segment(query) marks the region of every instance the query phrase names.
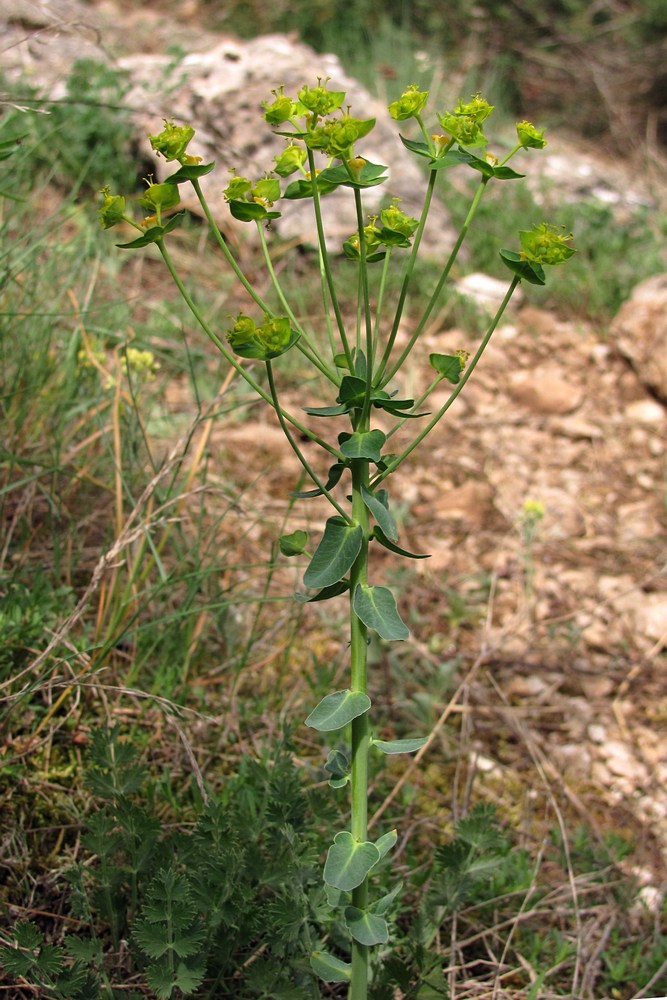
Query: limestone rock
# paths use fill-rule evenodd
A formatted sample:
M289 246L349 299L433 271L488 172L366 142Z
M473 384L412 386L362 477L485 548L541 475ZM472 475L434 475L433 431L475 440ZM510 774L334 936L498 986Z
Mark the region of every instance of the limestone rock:
M667 274L662 274L648 279L637 286L628 301L624 303L612 324L610 334L618 349L630 362L642 384L667 404Z
M527 372L521 371L514 373L510 381L510 392L514 400L536 413L548 415L562 415L574 412L582 403L582 392L579 387L564 379L560 370L547 366Z

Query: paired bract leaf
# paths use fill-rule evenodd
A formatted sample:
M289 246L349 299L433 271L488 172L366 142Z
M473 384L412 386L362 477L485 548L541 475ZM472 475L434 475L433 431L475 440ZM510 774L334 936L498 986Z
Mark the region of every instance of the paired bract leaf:
M545 285L546 281L543 267L539 263L527 260L518 253L510 250L502 249L500 252L500 256L504 263L511 271L522 279L532 284L541 285Z
M320 589L336 583L342 579L353 564L362 546L363 532L361 525L347 523L341 516L335 516L327 520L323 536L304 575L304 585L309 588Z
M324 870L324 880L327 884L343 891L349 891L361 884L380 859L381 855L376 845L371 842L360 842L355 840L350 832L342 831L335 836L334 841L328 852Z
M433 353L429 355L429 363L434 370L452 384L456 384L460 381L460 377L462 369L461 357L458 355L450 355Z
M326 695L305 720L305 724L321 732L335 731L344 727L354 719L368 711L371 705L371 700L365 693L346 690Z
M145 231L143 235L134 240L124 244L117 244L117 248L130 249L141 248L160 241L169 233L179 226L183 221L185 214L184 212L179 212L171 217L163 226L155 226Z
M359 584L355 590L353 598L353 605L355 613L366 626L375 630L384 639L390 641L408 639L410 632L398 613L394 597L389 588Z

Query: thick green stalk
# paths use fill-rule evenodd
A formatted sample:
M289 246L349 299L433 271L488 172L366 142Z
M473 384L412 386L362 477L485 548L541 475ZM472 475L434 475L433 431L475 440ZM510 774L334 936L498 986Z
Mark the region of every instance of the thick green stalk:
M350 574L351 691L367 693L367 629L355 613L353 604L355 587L368 582L368 551L369 515L361 493L362 486L367 487L369 479L369 462L363 458L352 462L352 517L363 529L363 543ZM357 842L367 841L368 823L368 777L369 727L368 712L352 720L351 749L351 834ZM352 940L352 969L348 1000L366 1000L368 977L368 947ZM368 878L352 891L352 904L360 909L365 909L368 901Z

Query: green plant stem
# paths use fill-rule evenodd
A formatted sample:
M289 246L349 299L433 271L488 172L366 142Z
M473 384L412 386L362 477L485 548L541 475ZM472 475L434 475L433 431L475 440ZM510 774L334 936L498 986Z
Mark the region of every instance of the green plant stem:
M300 338L296 345L303 355L333 384L338 387L341 381L329 369L296 317L288 303L276 274L270 255L263 227L260 220L257 220L257 227L265 263L278 298L293 328L299 332Z
M270 314L271 310L246 277L228 246L211 212L204 196L198 179L192 179L191 182L205 215L212 233L222 252L237 278L256 304L265 312Z
M366 422L370 411L370 402L373 374L373 330L370 303L370 297L368 280L367 249L364 229L363 210L360 190L356 187L354 191L360 254L359 269L366 341L366 388L361 421Z
M362 496L361 487L368 487L369 475L369 462L364 459L352 461L352 517L363 529L363 541L361 549L352 567L350 576L351 691L367 693L367 629L355 613L353 603L356 586L368 583L368 553L369 515ZM357 842L366 842L368 833L368 783L369 721L367 712L351 721L351 835ZM352 969L348 1000L366 1000L368 976L368 948L352 940ZM360 909L365 909L368 902L368 877L352 892L352 904Z
M338 301L327 251L321 211L319 192L317 186L317 172L314 157L312 150L308 148L307 152L312 189L313 203L321 258L332 308L335 316L342 345L350 371L353 372L353 361L352 352L346 335L345 326Z
M456 260L485 190L489 178L484 177L478 187L463 225L422 317L401 354L389 371L383 378L382 385L386 384L400 369L411 352L417 340L424 328L438 300L452 267Z
M277 415L282 429L288 442L305 471L314 483L335 509L345 520L348 524L352 523L352 519L339 504L312 468L310 464L296 443L287 425L277 394L271 360L266 360L266 367L271 396L271 403Z
M458 396L475 369L512 296L521 279L515 275L501 304L479 346L474 356L467 366L465 371L446 402L426 426L415 438L386 468L371 484L371 489L375 489L385 478L395 471L398 467L424 439L442 418ZM399 425L406 421L399 421Z
M433 194L438 172L437 170L430 170L427 189L418 227L415 233L411 252L406 268L396 308L395 317L380 364L376 373L376 382L378 386L387 381L382 376L388 363L399 328L402 317L411 278L415 265Z
M156 244L175 283L181 295L201 328L228 362L252 389L266 402L270 405L274 405L271 395L260 386L237 360L211 328L189 294L178 274L167 250L163 240L157 240ZM302 434L319 445L339 461L345 461L340 452L291 415L288 411L281 410L278 416L288 422Z

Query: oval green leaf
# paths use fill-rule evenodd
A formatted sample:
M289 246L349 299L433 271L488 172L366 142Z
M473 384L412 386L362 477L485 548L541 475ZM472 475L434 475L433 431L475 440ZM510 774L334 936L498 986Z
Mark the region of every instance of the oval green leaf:
M308 541L308 532L301 530L295 530L294 532L284 535L279 538L279 544L280 550L283 555L288 557L303 554Z
M349 905L345 910L345 923L353 939L359 943L370 947L387 942L389 938L388 925L382 916Z
M364 503L381 528L385 535L395 542L398 536L396 524L393 517L389 511L386 502L386 491L382 491L375 495L362 484L361 489L361 493Z
M310 957L310 964L313 971L317 976L325 982L349 982L351 978L351 965L342 961L329 953L320 951L314 951Z
M309 588L320 589L333 585L342 579L353 564L362 546L363 532L361 525L346 523L339 515L329 519L326 523L324 534L304 575L304 585Z
M368 711L371 705L371 700L365 693L346 690L326 695L305 720L306 725L321 732L335 731L344 727L354 719Z
M389 755L393 754L410 753L415 752L422 748L426 743L428 738L401 739L389 741L385 741L373 739L372 744L384 753Z
M532 284L541 285L545 285L546 282L544 270L540 264L526 260L517 252L504 249L500 251L500 256L504 263L511 271L522 279Z
M394 829L380 837L375 843L375 845L380 855L380 859L384 858L389 851L394 847L397 841L397 831Z
M394 596L388 588L359 584L355 590L353 598L353 608L358 617L366 626L375 630L384 639L390 641L408 639L410 632L398 613Z
M462 369L461 358L456 355L449 355L433 353L429 355L429 363L434 370L452 384L456 384L460 381L460 377Z
M368 874L380 859L380 853L373 842L360 842L355 840L349 832L343 831L335 836L334 841L328 852L324 870L324 882L342 891L350 891L362 883Z
M378 463L381 459L381 450L386 440L386 435L381 431L377 429L366 432L354 432L350 434L341 435L339 439L341 452L349 459L366 459Z
M385 535L377 525L372 532L372 536L386 548L396 554L409 558L419 559L430 558L430 554L420 554L411 552L395 544L389 539Z

